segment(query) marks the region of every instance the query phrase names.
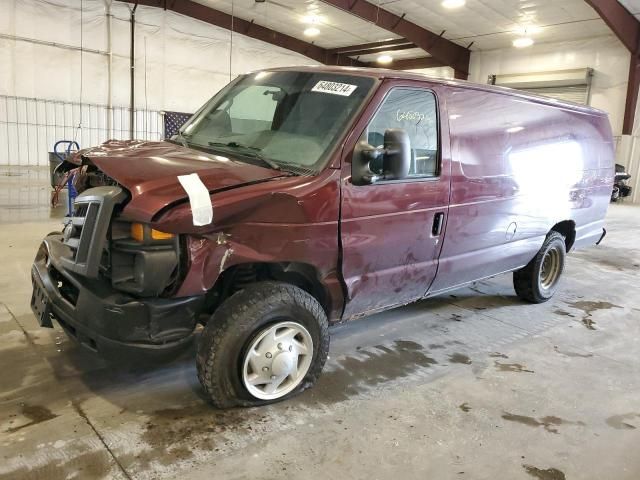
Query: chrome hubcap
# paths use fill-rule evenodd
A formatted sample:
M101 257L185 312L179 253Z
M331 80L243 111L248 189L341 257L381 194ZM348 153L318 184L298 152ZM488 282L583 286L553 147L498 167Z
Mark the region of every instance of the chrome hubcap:
M546 254L543 260L542 267L540 273L540 284L543 289L549 289L556 283L559 277L561 268L561 259L560 252L555 248L551 248Z
M280 398L295 389L305 377L311 364L313 353L313 342L311 336L304 326L294 322L283 322L270 326L260 332L250 345L245 355L242 376L243 384L250 394L259 399L270 400Z

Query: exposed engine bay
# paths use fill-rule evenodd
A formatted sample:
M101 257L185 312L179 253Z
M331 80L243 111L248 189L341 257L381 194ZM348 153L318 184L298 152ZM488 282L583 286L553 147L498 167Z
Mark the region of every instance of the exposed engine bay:
M55 171L55 175L59 180L53 189L51 200L51 206L56 207L59 203L59 192L67 186L67 182L71 179L72 185L78 194L90 188L102 186L118 186L117 182L105 174L94 165L91 162L86 156L78 155L82 164L78 165L69 161L65 161L56 167Z

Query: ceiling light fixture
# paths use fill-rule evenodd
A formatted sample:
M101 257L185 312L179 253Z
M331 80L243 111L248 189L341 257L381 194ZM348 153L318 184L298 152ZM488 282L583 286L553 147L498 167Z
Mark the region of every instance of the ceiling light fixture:
M513 31L514 34L522 36L526 36L532 34L537 34L543 31L541 27L534 24L529 23L516 27Z
M514 40L513 41L513 46L517 48L524 48L532 46L534 44L534 40L530 37L521 37Z
M306 29L303 32L305 36L309 36L311 37L316 36L320 34L320 30L318 28L314 27L310 27Z
M378 57L377 58L377 62L381 64L388 64L392 62L393 61L393 57L391 55L387 54L383 54Z
M446 8L452 9L461 7L465 5L466 1L464 0L443 0L442 2L442 6Z
M309 24L316 25L323 23L323 19L320 15L316 15L316 14L311 13L308 15L306 15L302 17L302 22L305 23Z

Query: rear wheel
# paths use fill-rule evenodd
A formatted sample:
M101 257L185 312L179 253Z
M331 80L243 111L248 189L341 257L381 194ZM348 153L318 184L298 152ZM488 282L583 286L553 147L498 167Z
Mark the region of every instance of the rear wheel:
M213 404L221 408L237 406L254 406L286 399L313 385L320 374L327 357L329 345L328 324L325 312L315 298L300 288L285 283L265 282L252 285L232 296L221 305L211 318L204 330L198 348L197 361L198 377L205 391Z
M566 255L566 248L565 239L560 233L552 231L547 237L541 248L534 258L523 268L513 273L513 282L516 293L521 298L532 303L543 303L550 299L557 289L564 267Z

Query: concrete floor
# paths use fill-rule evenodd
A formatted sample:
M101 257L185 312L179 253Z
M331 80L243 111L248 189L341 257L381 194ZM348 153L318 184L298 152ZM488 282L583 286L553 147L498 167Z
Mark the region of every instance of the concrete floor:
M177 477L181 479L308 478L566 479L640 479L640 298L640 207L613 204L608 219L609 234L602 246L571 254L561 290L550 303L534 306L523 304L514 296L509 275L481 282L470 288L364 319L333 329L330 359L318 387L293 400L261 409L217 411L204 402L195 373L193 353L157 368L112 367L76 346L59 330L39 329L30 310L30 265L41 237L58 228L63 210L49 212L46 169L0 170L0 478L54 480L72 478L144 479Z

